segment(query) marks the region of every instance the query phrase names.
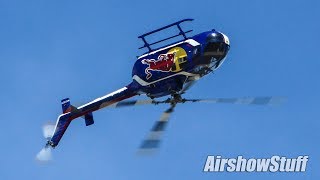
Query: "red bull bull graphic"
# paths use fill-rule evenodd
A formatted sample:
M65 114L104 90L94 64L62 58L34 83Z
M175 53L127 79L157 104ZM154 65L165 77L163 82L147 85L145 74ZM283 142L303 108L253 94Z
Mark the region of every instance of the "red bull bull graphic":
M184 49L179 47L175 47L175 48L170 49L167 54L160 54L157 59L158 60L152 59L145 59L141 61L142 63L148 65L148 66L145 70L146 76L147 74L146 79L150 79L152 77L152 73L150 71L172 72L177 72L181 70L181 64L185 63L188 61L186 59L187 55Z
M151 72L149 71L153 71L170 72L172 68L172 67L174 64L174 54L161 54L158 56L158 60L152 59L148 59L142 60L142 64L147 64L148 66L145 70L146 75L147 73L146 79L150 79L152 76Z

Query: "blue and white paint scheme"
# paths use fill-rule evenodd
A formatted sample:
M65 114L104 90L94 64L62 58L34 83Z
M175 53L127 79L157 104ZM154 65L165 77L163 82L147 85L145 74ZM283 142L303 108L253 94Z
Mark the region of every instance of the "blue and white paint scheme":
M184 88L190 83L204 76L220 67L229 51L230 45L229 38L221 32L214 30L206 31L188 38L186 34L192 31L183 31L180 25L181 23L194 20L192 19L184 19L142 35L138 37L144 42L143 48L147 48L148 52L138 57L133 67L132 74L133 81L126 86L109 94L98 98L88 103L78 107L72 106L68 98L62 100L62 106L63 112L58 118L52 134L48 139L46 147L56 147L60 141L71 121L79 117L84 118L87 126L92 125L94 121L92 113L95 111L105 107L120 106L131 104L156 103L153 99L169 95L175 98L175 101L170 101L172 108L166 111L167 114L172 112L173 108L177 102L181 101L180 95ZM146 41L145 37L171 27L178 27L179 34L150 44ZM177 37L182 37L182 40L157 49L152 49L152 45L168 40ZM152 99L143 101L119 102L140 94L144 94ZM160 132L165 121L165 115L161 123L153 131ZM155 146L155 139L146 141L145 147Z

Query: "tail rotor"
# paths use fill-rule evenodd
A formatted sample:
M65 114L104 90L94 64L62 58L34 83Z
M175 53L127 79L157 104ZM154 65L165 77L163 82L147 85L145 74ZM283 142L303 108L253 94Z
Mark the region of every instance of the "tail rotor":
M42 127L43 135L46 139L47 140L47 144L45 146L36 156L36 160L40 161L41 162L47 162L51 160L52 160L52 147L49 143L50 140L54 132L55 125L51 123L47 123Z

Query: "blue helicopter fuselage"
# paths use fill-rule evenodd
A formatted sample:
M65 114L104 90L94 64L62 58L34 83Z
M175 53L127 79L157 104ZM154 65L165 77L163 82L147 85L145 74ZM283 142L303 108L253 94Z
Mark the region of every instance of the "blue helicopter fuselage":
M177 93L182 89L184 84L200 78L209 73L217 69L222 63L224 61L229 49L229 40L227 36L220 32L213 30L204 32L182 41L157 49L142 55L137 59L133 67L132 76L133 80L132 84L139 89L139 93L144 94L152 98L164 96Z
M207 31L188 38L185 34L192 31L182 31L180 24L187 21L191 21L194 19L185 19L139 36L145 44L142 48L148 48L149 52L142 55L137 59L133 67L132 75L133 81L128 85L115 91L98 98L78 107L71 106L69 98L61 99L62 114L58 116L56 124L51 135L48 139L45 148L56 147L60 141L62 137L72 120L81 117L85 119L86 126L92 125L94 122L92 113L105 107L115 107L139 103L138 101L122 102L124 100L140 94L145 94L152 99L168 95L174 96L173 107L176 103L181 102L181 95L184 91L184 85L196 80L217 69L223 62L229 50L230 45L228 37L222 33L215 30ZM146 36L174 26L177 26L180 32L179 34L164 39L150 44L145 39ZM183 40L158 49L152 50L150 46L178 36L183 36Z

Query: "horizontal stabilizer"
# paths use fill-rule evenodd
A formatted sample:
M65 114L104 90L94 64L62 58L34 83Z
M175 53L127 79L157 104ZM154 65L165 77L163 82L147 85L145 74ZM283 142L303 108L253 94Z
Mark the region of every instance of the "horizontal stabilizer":
M94 124L93 114L91 113L89 113L84 116L85 118L85 122L86 126L90 126L90 125Z

